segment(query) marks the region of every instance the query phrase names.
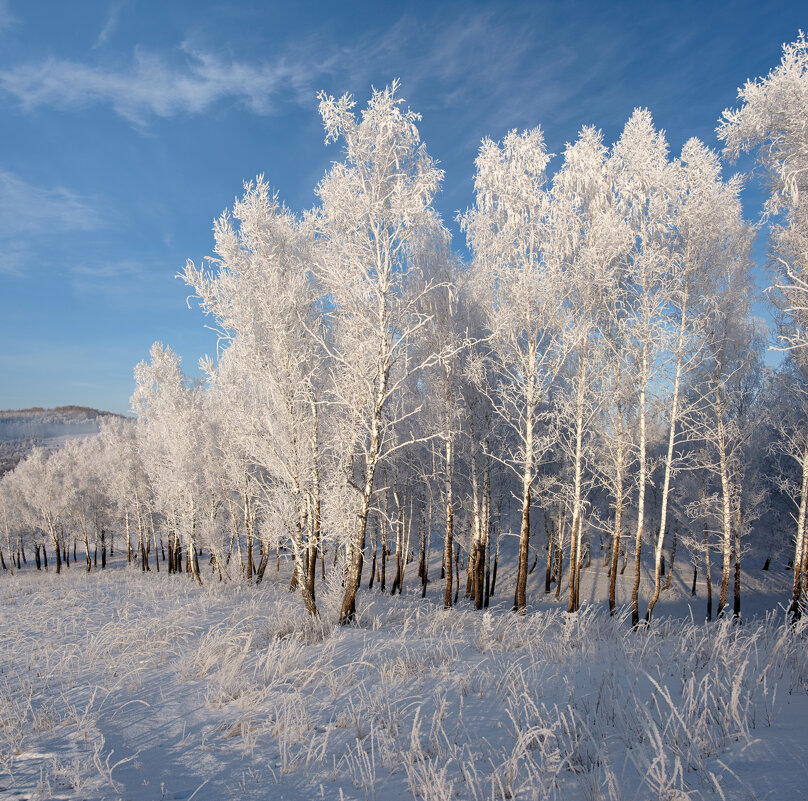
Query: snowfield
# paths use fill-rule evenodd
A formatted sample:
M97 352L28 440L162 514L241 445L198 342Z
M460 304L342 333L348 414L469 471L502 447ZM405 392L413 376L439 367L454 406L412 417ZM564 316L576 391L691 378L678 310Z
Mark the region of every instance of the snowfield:
M602 602L571 615L549 604L518 617L509 611L511 589L504 580L494 606L483 614L463 604L446 612L439 606L440 582L432 582L427 601L415 589L393 598L362 589L357 626L336 626L342 588L317 582L323 621L309 619L297 594L287 592L289 574L269 572L261 586L207 581L203 587L181 575L147 574L114 563L111 569L86 574L77 564L60 576L28 570L0 577L0 799L239 799L334 800L577 799L798 799L808 785L808 626L786 627L783 609L744 619L706 624L688 614L684 592L669 602L679 616L655 617L650 628L632 633L625 614L611 620ZM747 596L747 604L763 610L772 598Z

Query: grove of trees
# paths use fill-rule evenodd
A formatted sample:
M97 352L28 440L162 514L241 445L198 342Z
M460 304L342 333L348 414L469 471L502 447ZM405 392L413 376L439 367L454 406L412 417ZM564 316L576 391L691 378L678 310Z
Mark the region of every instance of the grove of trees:
M0 480L0 562L12 573L27 559L57 573L75 559L91 571L117 551L144 569L186 573L197 581L262 581L267 571L291 563L290 582L310 614L317 615L321 583L339 581L341 624L354 621L363 590L401 592L406 582L442 582L447 608L463 593L482 609L496 591L512 593L515 612L527 609L527 578L542 558L543 592L565 598L570 613L580 608L582 571L596 558L608 566L609 608L617 611L617 577L629 569L632 625L649 621L675 566L707 584L708 617L715 615L741 614L741 566L749 555L793 569L792 617L803 614L808 588L808 42L801 33L769 75L741 88L738 109L725 111L718 128L723 154L692 138L674 155L647 110L635 110L614 144L587 126L555 161L539 128L483 141L475 165L473 205L458 217L470 258L461 260L433 203L444 176L418 135L419 116L405 106L397 82L373 94L359 114L350 96L318 98L326 137L342 154L317 186L318 205L300 214L286 208L262 176L245 185L244 194L214 225L214 256L200 266L189 261L181 275L221 335L219 359L202 361L204 380L189 381L174 351L158 343L135 371L134 421L113 420L93 439L72 441L51 455L39 449ZM756 227L744 219L740 198L744 182L760 179L766 187L770 286L760 297L752 253ZM743 179L724 166L745 152L755 155L757 172ZM776 337L754 315L754 305L770 301L775 309ZM515 586L496 582L503 560L514 560ZM641 576L650 567L652 592L640 598ZM766 366L767 347L783 351L776 367ZM432 554L442 562L440 577L428 568Z

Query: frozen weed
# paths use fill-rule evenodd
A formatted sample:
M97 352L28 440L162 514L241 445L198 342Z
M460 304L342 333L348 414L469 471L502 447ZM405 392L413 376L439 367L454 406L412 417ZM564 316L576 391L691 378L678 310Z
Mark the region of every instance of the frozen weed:
M409 748L404 760L404 764L409 788L414 798L426 801L444 801L453 797L454 783L449 777L450 765L441 754L435 754L431 748L424 749L421 744L420 725L421 727L420 710L416 710L409 738Z
M661 735L650 715L647 719L646 728L648 747L643 749L629 749L628 754L644 784L650 793L648 797L664 801L689 801L693 796L684 787L684 773L680 758L670 753L666 748Z
M57 786L63 786L80 795L91 778L85 774L85 761L78 758L63 761L58 759L51 760L49 775L54 781Z
M366 801L375 801L377 780L376 744L375 729L371 726L368 737L364 739L356 739L353 747L349 747L345 757L345 762L352 779L355 788L363 790Z
M416 680L426 680L438 665L446 664L438 653L420 653L402 646L400 654L387 658L379 665L379 674L382 681L388 683L397 683Z
M276 738L280 756L279 766L284 774L292 772L304 757L306 749L302 747L312 726L312 722L303 697L299 693L291 692L273 698L268 723L268 729L271 735Z

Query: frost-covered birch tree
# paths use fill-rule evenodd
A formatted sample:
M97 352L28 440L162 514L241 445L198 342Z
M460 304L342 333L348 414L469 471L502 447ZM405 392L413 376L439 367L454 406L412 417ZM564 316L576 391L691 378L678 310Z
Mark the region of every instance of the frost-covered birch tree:
M752 317L748 253L743 250L726 260L720 294L714 296L710 307L705 308L705 348L699 407L691 416L690 425L694 427L694 438L700 438L706 445L700 465L705 474L705 484L709 490L702 502L703 512L716 521L721 543L722 573L717 610L719 617L725 610L734 555L739 575L742 538L752 520L757 517L759 501L750 490L748 478L753 474L747 447L755 426L764 422L755 402L762 380L762 352L763 338L757 322ZM740 615L740 587L736 586L735 615Z
M579 605L580 569L586 500L586 487L592 483L592 442L595 420L605 399L598 389L602 384L609 354L608 341L603 330L608 321L604 306L615 290L622 259L628 249L626 227L617 216L607 165L607 151L599 131L588 127L582 129L576 142L566 147L563 165L553 179L553 226L561 246L561 257L565 266L564 276L568 286L566 305L569 352L566 385L556 402L562 411L562 445L571 464L572 482L570 517L571 521L569 592L568 611L576 611Z
M429 319L421 302L438 285L430 274L430 255L444 251L448 236L431 204L443 175L429 155L417 132L418 115L403 106L397 81L383 90L376 90L359 118L354 114L354 102L349 94L336 98L320 93L320 111L326 131L326 142L342 141L345 161L335 163L316 189L321 203L310 219L318 239L314 270L327 298L323 311L331 376L329 404L340 411L344 426L353 433L342 456L345 480L355 491L355 525L346 542L347 569L339 621L346 624L355 618L357 593L361 580L367 527L378 465L407 442L390 436L402 419L416 414L419 409L393 403L413 374L436 362L437 354L421 351L415 357L412 346Z
M639 596L642 544L645 531L646 495L649 479L648 430L654 379L669 346L665 315L669 300L668 273L673 232L673 173L668 160L668 146L663 133L655 130L650 113L646 110L637 110L628 121L620 138L613 148L610 160L619 213L631 226L632 246L625 257L627 310L625 325L628 342L627 366L636 397L637 418L636 457L638 468L636 477L637 517L634 540L634 580L632 588L632 626L639 624Z
M229 426L228 440L235 441L238 472L240 513L251 550L255 519L251 482L259 478L264 502L274 513L284 507L283 498L288 495L293 500L289 512L277 519L294 556L294 583L300 588L307 611L317 615L314 575L321 534L319 421L322 390L322 349L319 343L319 301L311 276L311 236L288 210L282 207L262 177L246 185L244 196L235 203L232 214L224 214L215 224L215 255L207 272L188 261L183 276L194 289L203 308L214 317L228 345L218 372L209 366L219 398L227 398L238 421L236 432Z
M203 463L206 452L212 443L207 441L202 409L203 399L200 388L189 386L182 371L179 358L171 349L155 342L150 351L151 361L138 364L135 370L136 389L132 397L132 407L138 417L138 439L145 467L154 491L156 505L163 514L168 532L168 548L179 562L183 543L186 549L186 570L201 584L198 555L201 528L209 497L205 485L207 471ZM148 511L138 504L136 521L141 554L144 560L149 529Z
M725 142L724 155L734 160L743 152L754 152L769 193L764 210L764 217L780 221L770 226L770 251L776 274L774 289L784 315L781 331L782 346L791 352L803 376L808 376L808 122L808 41L801 31L798 39L784 46L781 62L764 78L750 80L737 92L741 107L724 111L718 130L719 138ZM791 606L791 616L800 617L804 605L801 587L801 574L808 558L804 533L798 521L795 537L794 578ZM802 461L803 487L808 485L808 448Z
M666 279L669 299L667 313L670 332L670 351L667 368L670 400L667 406L667 432L660 503L660 514L654 553L654 589L646 613L646 621L650 619L661 590L663 544L668 526L669 498L678 463L682 456L681 444L688 438L688 426L680 426L680 417L688 412L684 405L683 388L704 359L710 359L708 319L722 293L728 290L727 277L748 265L749 230L742 217L739 195L742 185L738 176L724 182L718 157L697 139L691 139L684 145L681 156L672 166L676 176L674 201L675 231ZM748 299L752 294L750 285L744 284L746 294L739 297L735 312L742 317L748 310Z
M551 388L563 366L568 346L563 309L568 288L564 273L562 233L554 231L551 211L552 200L546 174L549 158L540 128L528 131L509 133L501 143L484 139L476 163L475 187L476 203L461 219L473 256L473 268L488 331L492 380L491 402L495 414L514 432L515 440L506 460L521 482L521 519L514 610L524 612L531 526L530 519L531 493L541 458L554 439L553 426L541 425Z

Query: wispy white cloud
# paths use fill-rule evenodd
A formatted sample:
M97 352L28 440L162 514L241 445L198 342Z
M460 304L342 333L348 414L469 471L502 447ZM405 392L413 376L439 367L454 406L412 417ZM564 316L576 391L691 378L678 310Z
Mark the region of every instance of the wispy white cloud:
M0 270L0 274L19 276L29 275L33 265L38 263L36 241L45 235L94 230L104 226L103 216L90 201L67 189L59 187L47 188L32 185L11 172L0 170Z
M38 235L42 234L95 229L103 224L102 216L88 200L65 188L44 188L29 184L11 172L0 170L0 236Z
M183 114L201 114L223 100L235 100L257 114L275 114L285 103L312 103L317 90L329 84L339 92L352 86L366 90L368 84L382 85L394 77L405 77L405 90L412 91L423 85L433 106L465 107L480 100L481 91L486 98L514 89L514 81L524 74L523 59L535 44L527 32L497 18L492 11L457 14L436 13L427 21L405 13L391 28L366 32L349 44L337 44L326 30L314 30L307 36L286 42L272 59L239 60L219 55L209 45L185 42L171 54L137 47L129 64L121 68L100 60L96 63L53 57L0 70L0 90L16 99L25 111L48 107L66 110L107 104L125 118L142 126L152 117L171 117ZM114 4L94 47L98 49L112 35L121 13L121 4Z
M1 32L10 28L17 24L18 20L10 11L9 9L7 0L0 0L0 32Z
M159 289L155 284L159 281L160 273L153 265L147 265L139 261L124 259L118 260L87 261L75 264L67 269L66 277L75 294L103 299L108 304L128 306L135 295L144 299L159 295Z
M527 5L508 15L491 8L471 11L439 5L427 18L406 12L391 26L364 31L349 42L337 42L327 28L313 29L308 35L288 40L269 57L251 59L222 55L211 32L195 34L194 39L169 52L136 48L129 63L122 66L99 57L95 62L53 58L0 69L0 90L15 99L26 111L46 107L70 110L105 104L136 125L144 125L153 118L205 113L223 101L237 102L258 115L279 113L286 104L313 104L316 91L322 87L338 93L350 90L365 94L370 83L380 87L396 76L403 80L404 94L423 112L450 111L467 148L487 134L499 137L510 127L566 122L569 115L581 113L577 100L596 85L595 99L587 102L588 117L577 124L597 122L621 88L620 80L607 88L600 84L604 67L619 75L629 68L638 36L632 30L618 36L617 25L606 18L607 32L598 25L580 26L576 19L549 8ZM113 4L97 43L105 42L112 34L122 6Z
M30 259L30 255L24 243L14 240L11 240L2 242L2 255L0 258L0 275L13 276L21 276L25 275L25 268Z
M106 18L103 26L92 48L97 49L107 43L118 27L119 22L124 3L120 0L117 0L109 6Z
M181 285L175 281L175 269L172 263L166 263L164 259L145 257L141 259L105 259L95 256L77 261L60 270L59 275L79 302L102 304L106 311L119 310L128 314L134 306L144 311L176 311L182 291Z
M604 65L590 58L593 52L621 64L629 57L623 40L595 41L601 34L567 21L565 32L551 39L540 9L527 6L516 15L504 15L492 9L467 12L437 10L428 20L405 14L387 31L369 33L323 62L335 79L346 78L351 86L359 88L400 76L406 98L417 99L417 109L430 116L434 111L451 113L461 148L476 148L482 135L501 136L510 128L552 124L565 120L575 106L574 100L598 78Z
M423 88L433 106L458 107L480 98L473 96L475 91L496 89L503 94L513 89L514 79L518 79L523 71L523 60L535 43L526 31L500 19L491 10L462 14L437 12L425 20L406 13L386 30L366 32L350 45L339 48L321 47L323 72L329 73L335 78L364 89L368 83L378 84L396 77L404 78L406 91L416 91Z
M75 266L70 270L74 276L85 279L94 280L111 279L115 280L124 279L142 279L147 275L142 263L131 260L119 260L117 261L108 261L95 264L83 263Z
M307 66L281 58L272 63L251 64L225 60L204 51L193 50L185 47L183 64L172 64L161 55L139 48L135 51L133 63L126 69L115 71L105 67L52 57L42 62L23 65L0 72L0 88L17 99L25 110L32 110L42 106L72 109L107 103L128 120L142 125L150 115L169 117L184 113L198 114L207 110L218 101L229 98L240 101L257 114L269 114L278 99L296 99L310 83L312 72Z

